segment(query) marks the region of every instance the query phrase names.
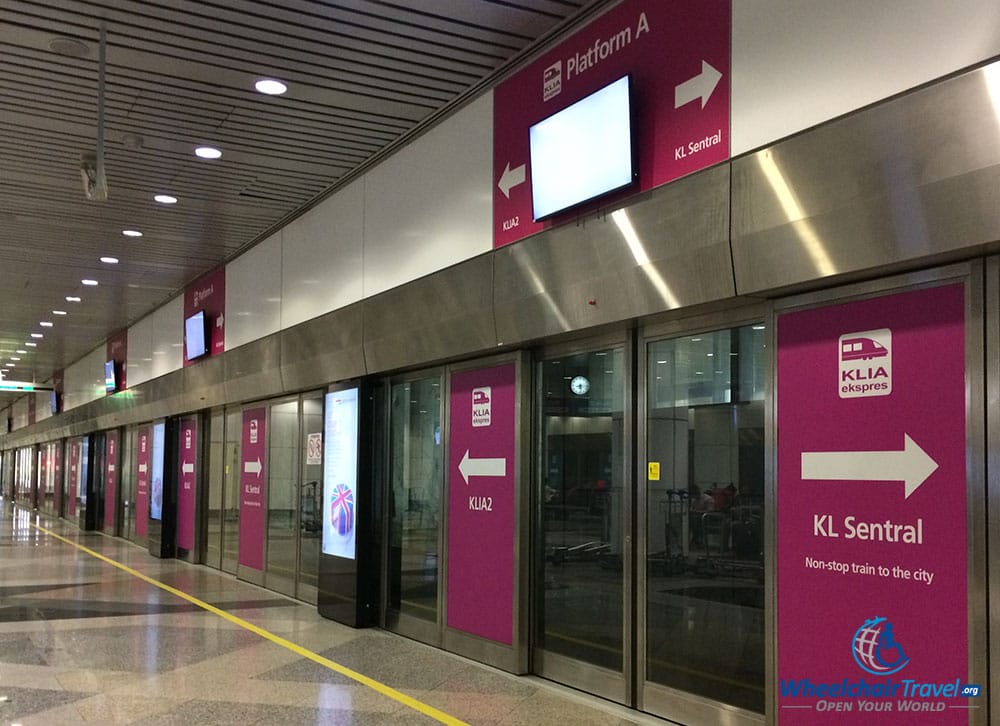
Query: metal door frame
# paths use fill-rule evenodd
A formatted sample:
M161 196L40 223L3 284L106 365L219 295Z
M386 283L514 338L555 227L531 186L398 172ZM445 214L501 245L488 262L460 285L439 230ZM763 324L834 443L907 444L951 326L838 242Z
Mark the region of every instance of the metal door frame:
M304 403L307 398L314 398L320 402L321 424L325 414L325 402L326 388L299 393L298 398L298 452L294 492L295 500L296 558L295 583L295 598L316 605L318 598L318 586L302 583L302 494L306 453L306 431L304 421L305 414ZM323 480L321 475L318 485L322 491ZM319 559L317 557L317 571L316 576L318 579L318 565ZM321 460L320 467L324 466Z
M972 580L974 573L970 572L970 582L980 590L976 593L987 601L988 609L985 615L990 625L988 642L984 639L975 642L986 643L989 661L982 664L979 673L989 672L989 680L983 679L988 697L988 713L979 723L991 723L990 715L1000 714L1000 569L1000 533L996 530L1000 523L1000 257L988 257L985 268L985 336L987 436L986 443L987 460L986 503L984 515L987 520L987 532L988 548L985 555L989 563L988 579ZM977 635L970 632L970 639Z
M257 401L242 404L237 407L240 415L239 437L240 447L236 477L239 517L237 531L237 560L236 577L259 586L274 589L266 584L269 530L268 521L268 501L270 486L270 465L271 403L287 401L289 397L285 396L277 399ZM264 408L265 434L264 451L267 474L265 494L263 504L264 511L263 552L263 569L259 571L249 566L241 564L240 557L241 534L243 525L242 494L242 480L244 451L242 447L244 420L247 411L260 408Z
M767 352L764 361L767 368L764 405L765 443L764 447L765 515L764 549L765 586L764 643L771 642L774 633L769 615L774 609L774 534L772 530L774 507L773 469L769 452L773 438L773 356L774 326L770 304L754 303L736 308L662 322L651 321L640 329L637 354L637 450L635 476L637 483L635 529L636 542L636 708L682 723L722 723L740 726L764 723L764 715L647 680L646 654L648 578L645 565L648 547L646 526L649 508L647 485L648 435L648 349L651 344L666 340L730 330L755 323L767 324ZM772 666L769 649L765 645L765 707Z
M382 550L380 564L380 627L440 648L443 642L444 612L443 606L446 596L444 557L446 522L444 518L446 498L447 438L445 434L445 415L448 404L446 368L442 365L382 378L376 385L383 385L387 387L382 418L384 430L374 435L383 437L383 469L386 481L373 483L384 488L382 494L384 503L380 525L382 533ZM439 419L442 426L442 475L439 501L443 503L438 528L437 593L436 619L432 623L400 612L395 613L391 621L389 615L389 584L391 552L391 515L389 503L392 492L391 441L390 437L392 422L392 386L430 378L437 376L441 386Z
M526 351L515 351L449 364L445 369L442 428L443 464L442 523L443 545L439 560L443 580L441 608L442 612L442 646L447 650L513 673L522 674L528 670L530 566L529 532L531 517L532 486L529 451L531 443L529 417L525 416L525 407L531 407L531 361ZM513 561L513 593L512 642L510 646L498 643L448 627L447 580L448 576L450 499L449 481L451 474L451 401L452 379L455 374L497 367L512 364L515 370L514 492Z
M629 706L634 702L635 662L635 569L634 563L635 461L635 333L629 329L621 328L590 337L574 337L572 341L557 342L537 348L531 358L531 471L529 488L531 492L530 557L531 578L529 659L532 672L541 676ZM544 544L541 540L541 499L538 494L538 480L543 464L540 460L542 453L540 437L544 431L539 402L539 365L558 356L584 353L621 346L623 353L623 440L633 444L624 446L622 473L624 477L622 511L623 526L622 541L622 673L542 649L538 644L539 617L544 595L544 585L540 558L544 557Z
M1000 642L996 627L988 635L988 616L991 610L1000 615L996 602L987 604L987 515L1000 513L1000 502L991 500L989 513L986 500L987 450L994 466L989 469L991 487L997 487L997 450L986 446L987 414L991 432L1000 430L1000 414L997 410L997 398L1000 394L1000 338L996 330L1000 318L996 302L1000 289L1000 266L994 257L985 262L981 259L913 272L899 274L785 298L774 303L774 320L781 313L884 296L890 294L960 282L965 286L966 379L964 383L966 404L966 502L969 555L967 563L970 683L988 683L988 660L999 656L976 644ZM767 618L770 628L768 635L767 724L777 724L777 611L774 607ZM776 567L774 498L767 513L771 521L765 552L768 568L773 573ZM772 438L766 445L772 493L776 498L777 449ZM989 707L970 710L969 726L986 726L989 722ZM777 402L772 395L770 416L776 421ZM998 703L998 695L991 689L987 696L995 707ZM774 576L770 585L772 601L777 603ZM995 537L990 544L990 552L1000 552ZM776 368L772 367L772 386L776 386ZM988 291L993 305L984 304ZM999 578L994 570L990 577L995 583ZM994 669L992 686L999 679ZM988 365L983 365L987 354L991 355Z
M296 403L295 418L295 437L293 441L293 448L298 454L297 441L298 431L301 427L301 401L297 394L278 397L244 408L253 408L262 405L266 408L266 440L267 462L266 490L264 500L264 554L263 587L291 597L295 598L299 553L298 534L295 530L298 520L298 501L293 501L293 510L295 514L293 526L295 533L295 565L290 576L274 573L269 570L269 553L271 546L270 528L272 481L272 462L271 449L274 434L272 413L273 407L292 403ZM298 482L300 465L296 454L290 478L293 483ZM292 494L294 500L297 487L294 486Z

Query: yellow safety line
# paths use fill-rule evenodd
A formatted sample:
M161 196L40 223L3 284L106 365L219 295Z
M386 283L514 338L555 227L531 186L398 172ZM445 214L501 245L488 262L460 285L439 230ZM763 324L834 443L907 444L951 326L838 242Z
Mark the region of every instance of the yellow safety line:
M299 655L372 689L381 694L442 723L451 726L467 726L464 722L382 683L317 654L281 637L184 592L148 576L110 558L36 524L32 523L32 527L150 584L185 600L228 621L260 636Z

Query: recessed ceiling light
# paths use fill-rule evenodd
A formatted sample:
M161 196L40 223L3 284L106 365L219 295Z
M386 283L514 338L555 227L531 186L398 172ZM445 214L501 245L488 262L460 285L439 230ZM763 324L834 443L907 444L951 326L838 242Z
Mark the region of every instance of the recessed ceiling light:
M222 155L222 151L216 147L203 146L195 149L196 156L206 159L219 159Z
M26 342L25 345L27 347L37 347L37 343L33 342Z
M51 312L55 315L66 315L67 313L66 311L60 310L54 310Z
M159 203L164 204L177 204L177 198L170 195L162 194L158 194L154 196L154 200Z
M42 321L38 324L43 327L53 327L53 323L49 321Z
M82 41L74 38L64 37L55 37L49 41L48 46L51 51L61 55L77 58L82 58L89 55L90 50L88 45Z
M10 360L13 361L19 361L22 359L19 357L15 356L11 356Z
M81 282L83 285L90 286L96 286L99 284L98 281L91 279L82 279Z
M81 302L81 298L77 296L66 296L65 299L68 302Z
M254 86L258 92L269 95L279 95L284 94L287 90L287 85L280 80L268 78L257 80Z
M4 365L7 367L15 367L15 364L9 362Z
M129 237L139 237L143 236L142 232L137 230L131 229L126 229L122 231L122 235Z
M21 349L14 351L19 354L26 354L27 352L28 351Z
M30 337L37 339L40 339L44 337L43 334L39 333L32 333L31 332Z
M119 259L115 257L111 256L103 256L99 259L102 263L111 264L119 264Z

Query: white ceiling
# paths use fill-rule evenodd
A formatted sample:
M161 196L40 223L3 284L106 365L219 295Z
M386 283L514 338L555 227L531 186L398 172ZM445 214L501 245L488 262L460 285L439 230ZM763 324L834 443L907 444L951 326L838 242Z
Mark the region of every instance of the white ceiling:
M470 92L539 41L608 2L595 0L4 0L0 4L0 367L19 356L5 378L43 382L176 294L188 283L227 260L435 114ZM99 27L103 20L107 30L105 113L108 202L86 200L79 173L80 153L97 148ZM254 91L253 81L266 76L282 78L291 88L283 97L268 97ZM55 39L82 41L83 57L52 50ZM196 159L193 148L208 143L224 150L220 161ZM168 207L152 201L155 193L173 194L180 203ZM23 347L32 332L44 333L36 349ZM133 240L121 234L127 228L141 229L143 236ZM100 263L102 254L120 258L118 266ZM100 281L97 288L82 287L83 277ZM65 302L66 295L80 295L81 303Z

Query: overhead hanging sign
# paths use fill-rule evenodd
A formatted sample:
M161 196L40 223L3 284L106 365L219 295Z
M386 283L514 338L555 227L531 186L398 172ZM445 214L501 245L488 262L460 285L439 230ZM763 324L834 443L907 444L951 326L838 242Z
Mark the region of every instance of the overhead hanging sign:
M537 233L574 215L609 203L606 197L539 223L533 220L529 128L627 74L631 79L633 101L632 132L638 175L637 184L612 199L650 189L729 158L730 66L731 0L624 0L494 89L494 247L500 247ZM579 150L579 156L595 155L598 150L589 144Z
M777 529L778 581L778 715L780 724L968 724L970 711L983 703L981 686L969 681L966 480L965 286L956 284L785 314L778 318L777 386L778 434Z
M185 321L199 311L204 311L206 319L206 343L208 356L220 355L225 349L225 290L226 280L225 267L223 266L207 274L186 288L184 294L184 315ZM183 366L191 365L192 361L188 360L186 348ZM186 336L186 330L182 330L182 334Z

